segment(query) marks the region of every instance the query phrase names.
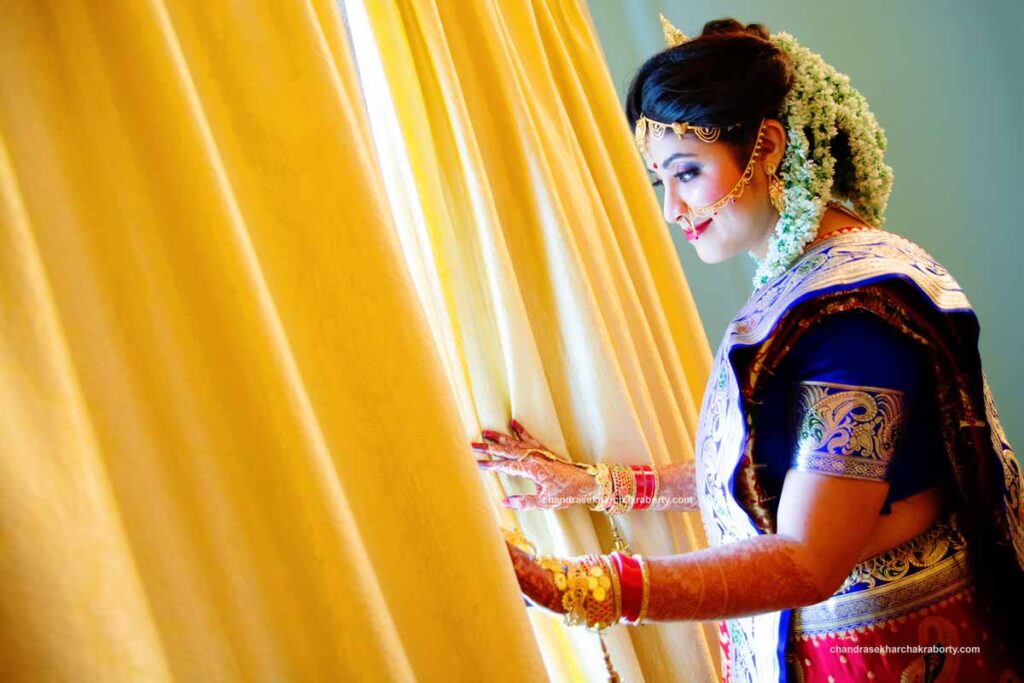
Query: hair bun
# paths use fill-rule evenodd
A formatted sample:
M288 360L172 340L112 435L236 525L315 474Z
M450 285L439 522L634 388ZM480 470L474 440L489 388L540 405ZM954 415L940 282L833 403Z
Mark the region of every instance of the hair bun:
M734 34L738 33L750 35L767 41L771 38L767 29L763 24L755 23L745 25L733 18L723 18L708 22L704 25L701 35L705 36L721 34Z

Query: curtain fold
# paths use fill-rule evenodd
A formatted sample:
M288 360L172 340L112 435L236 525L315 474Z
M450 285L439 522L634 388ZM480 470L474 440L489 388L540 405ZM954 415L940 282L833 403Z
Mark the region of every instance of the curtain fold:
M168 3L7 2L0 5L0 523L0 678L7 680L539 680L545 670L475 467L467 454L466 431L391 220L337 7L331 2Z
M381 154L385 188L395 213L400 238L468 435L483 427L504 430L512 414L553 449L582 461L665 463L692 458L699 400L710 367L710 352L675 253L634 147L585 8L573 0L502 3L485 0L344 0L374 137ZM607 637L613 661L626 680L706 680L716 675L717 660L709 654L718 637L707 625L677 624L610 630ZM544 553L573 554L611 549L611 537L603 521L579 507L561 512L497 513L506 526L519 524ZM599 680L604 666L594 637L577 629L565 630L553 617L531 616L552 680ZM619 523L634 550L650 555L682 552L704 544L695 515L634 512ZM492 494L531 492L531 486L490 479Z

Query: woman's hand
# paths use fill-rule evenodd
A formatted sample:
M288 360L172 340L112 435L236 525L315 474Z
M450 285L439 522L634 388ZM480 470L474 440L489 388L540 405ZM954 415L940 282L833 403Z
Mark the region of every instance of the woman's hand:
M537 485L536 494L510 496L501 501L505 507L519 510L540 509L564 509L573 504L593 503L597 492L596 480L581 467L559 460L553 460L531 449L550 452L546 447L532 437L517 421L511 420L510 425L513 435L487 430L482 431L483 438L493 443L474 442L473 451L487 454L497 459L477 462L481 470L496 471L513 476L528 478Z
M506 541L506 545L512 561L522 593L531 603L548 609L559 614L563 614L562 594L557 587L551 572L545 569L528 553L517 546Z

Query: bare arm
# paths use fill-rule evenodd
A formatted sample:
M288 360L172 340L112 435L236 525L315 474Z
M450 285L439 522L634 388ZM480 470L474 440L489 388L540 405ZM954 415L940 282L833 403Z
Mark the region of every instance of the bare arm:
M686 554L647 558L650 575L650 601L647 617L649 621L705 620L787 609L819 602L834 593L858 561L876 523L888 489L888 483L856 480L790 469L784 485L779 512L779 533ZM560 607L549 574L520 550L511 548L523 591L540 604L552 608Z
M696 493L695 463L676 463L657 467L659 482L659 494L651 506L651 510L664 511L694 511L698 509Z

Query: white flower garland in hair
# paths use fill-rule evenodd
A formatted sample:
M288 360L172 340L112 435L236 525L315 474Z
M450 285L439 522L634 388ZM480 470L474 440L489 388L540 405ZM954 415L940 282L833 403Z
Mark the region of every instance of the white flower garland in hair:
M787 144L780 167L780 174L785 186L785 207L770 239L764 260L756 259L755 289L784 272L813 240L827 204L832 198L836 161L829 146L840 130L847 134L854 173L851 196L839 197L852 203L854 210L875 227L882 227L893 180L892 170L884 161L883 154L887 144L884 133L862 95L851 86L848 76L838 72L817 54L799 45L789 33L781 32L771 36L772 43L791 57L794 68L794 82L783 103L781 115L787 130ZM813 131L813 143L808 139L807 131Z

